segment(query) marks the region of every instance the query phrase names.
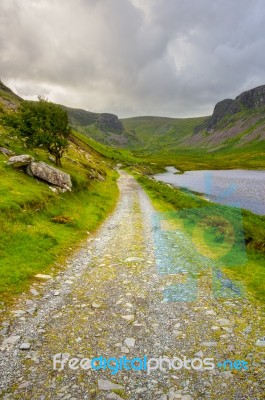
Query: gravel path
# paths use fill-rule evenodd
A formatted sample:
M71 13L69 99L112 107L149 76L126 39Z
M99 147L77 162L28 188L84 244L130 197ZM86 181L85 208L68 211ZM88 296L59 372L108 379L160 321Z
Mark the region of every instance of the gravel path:
M264 318L259 307L246 297L226 294L226 297L215 297L212 293L212 273L217 266L194 250L188 238L180 231L174 233L174 237L159 230L157 217L148 198L134 179L122 171L119 183L121 194L116 211L88 241L85 247L71 258L63 272L51 279L40 278L40 282L33 285L30 293L23 294L15 308L8 314L1 331L2 337L0 359L0 397L4 399L61 399L119 399L140 400L247 399L257 400L265 398L265 363ZM97 370L91 369L91 359L101 356L114 359L110 367L115 370L116 360L122 357L146 359L164 357L161 371L156 360L150 364L153 368L148 375L146 370L121 370L114 374L108 368ZM227 360L247 360L248 364L239 364L239 369L229 369L217 364ZM201 365L206 366L206 358L213 358L214 369L198 369ZM52 365L55 353L66 366L59 371L60 364ZM172 257L177 259L175 270L171 268ZM141 365L135 361L134 368L146 367L143 360ZM175 358L174 368L169 369L169 361ZM221 272L216 269L219 279L223 280ZM71 369L69 365L70 360L77 369ZM179 368L186 358L186 367ZM191 366L188 360L195 359Z

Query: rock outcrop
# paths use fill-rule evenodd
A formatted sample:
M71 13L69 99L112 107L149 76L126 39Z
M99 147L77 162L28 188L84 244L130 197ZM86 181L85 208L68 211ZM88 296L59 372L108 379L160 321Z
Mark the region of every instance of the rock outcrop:
M7 156L11 156L14 155L14 152L6 148L2 147L0 147L0 152L5 155Z
M28 155L18 155L9 158L7 164L17 168L21 167L25 167L25 170L29 176L35 177L55 186L62 189L64 191L71 191L72 185L71 179L70 175L54 167L49 165L44 162L36 162L32 156Z
M61 188L64 189L71 191L72 185L71 178L69 174L63 172L58 169L51 166L43 162L34 162L34 161L30 163L28 172L30 175L30 173L35 177Z
M231 99L226 99L219 102L215 105L214 111L211 117L207 121L204 126L200 127L200 129L197 128L196 131L206 128L208 132L215 130L219 121L221 121L224 117L228 115L232 115L239 112L243 109L247 108L248 109L259 108L257 107L265 106L265 85L263 85L247 91L242 93L233 100Z
M103 113L99 115L98 122L98 128L103 131L106 131L118 133L122 133L124 129L124 128L121 122L116 115L107 113Z
M8 162L6 163L9 165L11 165L17 168L29 165L34 159L32 156L28 155L24 154L26 155L17 155L9 158Z

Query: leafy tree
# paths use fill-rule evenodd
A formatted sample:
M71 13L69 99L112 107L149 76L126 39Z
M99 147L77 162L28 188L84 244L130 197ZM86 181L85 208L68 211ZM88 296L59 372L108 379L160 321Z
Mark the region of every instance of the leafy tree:
M32 147L43 146L43 148L48 150L49 153L55 157L56 165L61 166L61 159L68 145L68 138L70 133L70 129L68 123L68 119L67 112L57 105L41 98L40 97L38 102L32 101L23 101L17 113L6 117L5 121L8 125L13 127L20 135L20 136L25 138L27 146Z

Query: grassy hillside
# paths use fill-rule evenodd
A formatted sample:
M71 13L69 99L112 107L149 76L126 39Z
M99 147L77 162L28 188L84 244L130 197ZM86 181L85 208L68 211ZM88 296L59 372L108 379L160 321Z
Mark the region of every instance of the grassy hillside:
M265 168L265 107L261 107L257 109L244 110L231 116L227 116L220 121L215 131L210 133L204 130L194 133L194 128L204 122L205 118L180 119L173 119L154 117L149 117L131 118L122 120L125 127L133 131L143 148L136 150L132 145L133 153L139 157L144 157L146 161L160 165L173 165L180 170L207 169L229 169L236 168L259 169Z
M48 184L27 175L22 168L17 169L7 165L8 157L0 152L0 223L1 227L0 240L0 300L8 303L13 299L14 295L22 292L30 285L37 273L55 273L56 269L60 268L63 260L75 249L77 244L89 236L114 208L118 197L118 191L116 183L117 174L112 168L115 164L112 160L103 156L91 147L81 142L77 143L72 140L66 153L62 159L62 170L71 175L73 185L72 192L55 194L50 188ZM0 147L4 147L18 154L30 154L38 161L43 161L53 165L46 152L40 148L34 149L27 149L24 142L0 123ZM16 108L20 100L11 93L4 91L3 95L0 91L0 102L1 106L0 119L7 112Z
M132 132L136 137L139 144L138 147L143 150L145 154L157 153L166 149L166 151L172 149L172 147L176 148L179 142L188 135L192 134L195 127L203 123L206 117L192 118L177 118L155 117L148 116L144 117L138 117L122 119L122 122L128 132ZM132 143L130 148L135 148Z

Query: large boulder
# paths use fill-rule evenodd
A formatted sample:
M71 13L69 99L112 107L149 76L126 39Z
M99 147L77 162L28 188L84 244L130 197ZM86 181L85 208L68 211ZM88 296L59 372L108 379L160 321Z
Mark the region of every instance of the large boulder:
M19 155L11 157L9 159L7 163L9 165L11 165L18 168L20 167L29 165L35 159L31 156L29 155L24 154L26 155Z
M63 189L65 189L71 191L72 184L70 175L61 171L60 170L49 165L43 162L34 162L34 161L30 163L30 164L27 172L40 179L49 183L57 186Z

